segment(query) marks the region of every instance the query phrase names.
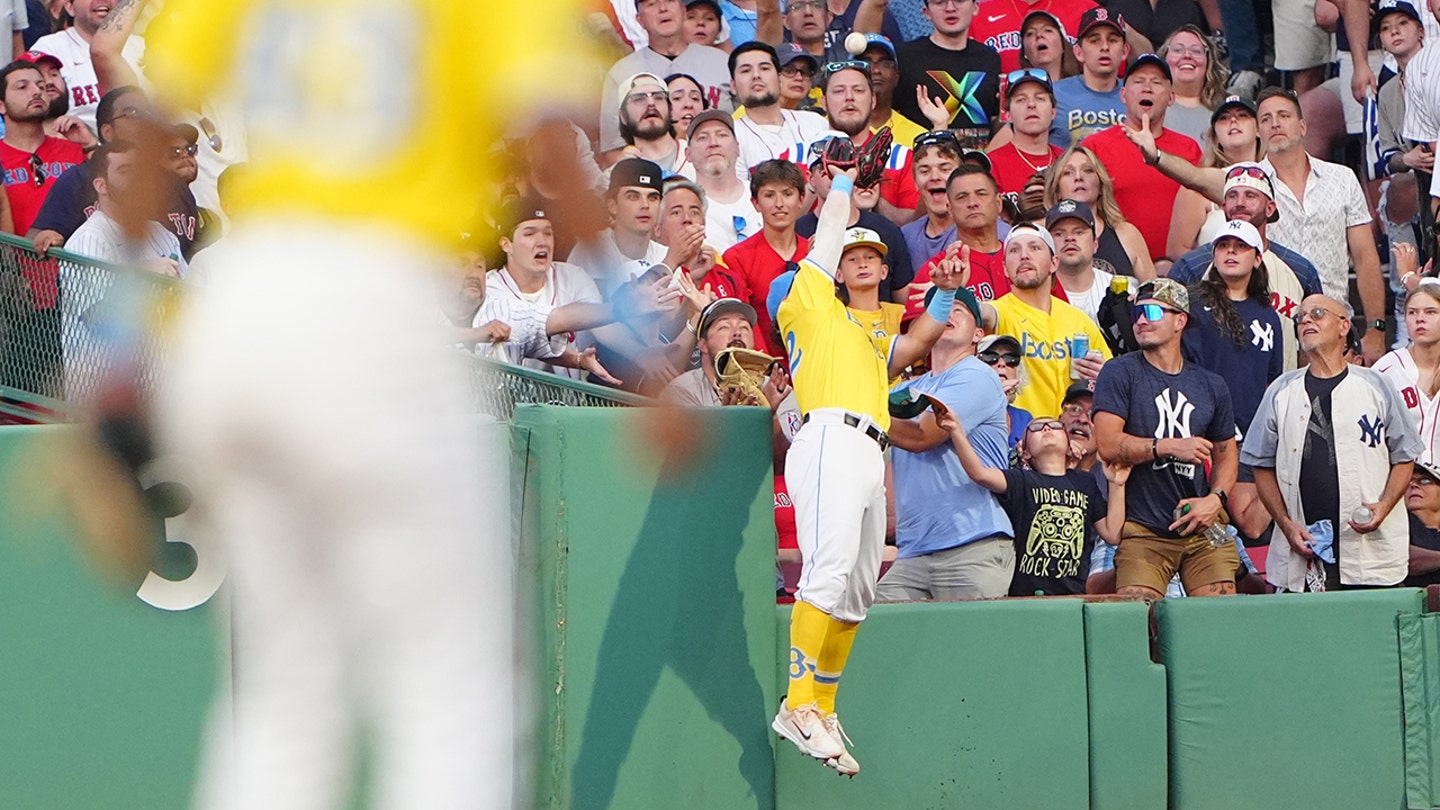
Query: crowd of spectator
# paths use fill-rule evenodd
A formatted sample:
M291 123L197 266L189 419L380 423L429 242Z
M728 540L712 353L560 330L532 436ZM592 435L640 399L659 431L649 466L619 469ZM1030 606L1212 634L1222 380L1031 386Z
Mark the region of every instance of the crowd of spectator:
M801 420L785 372L791 351L775 328L773 280L805 256L831 176L819 166L831 138L864 146L885 127L893 139L881 182L854 192L845 249L878 253L880 269L838 274L837 294L872 335L901 335L925 307L936 262L962 259L969 271L945 335L926 359L892 381L895 402L923 396L931 410L894 409L888 458L894 561L879 584L880 600L1113 592L1139 597L1317 590L1429 582L1440 568L1430 493L1440 479L1433 455L1440 396L1440 281L1433 278L1434 218L1430 182L1440 105L1435 9L1398 0L1328 2L1009 0L613 0L588 21L617 51L595 120L573 122L547 153L521 141L512 151L528 156L509 190L521 214L500 223L493 251L480 236L471 259L490 268L484 285L467 269L473 307L449 316L475 351L562 373L554 359L565 346L593 360L588 377L686 406L756 405L774 410L780 560L795 560L783 453ZM495 337L503 323L484 302L496 298L527 323L571 304L617 301L608 326L559 333L526 354ZM749 395L724 385L711 363L728 347L757 348L780 361ZM574 195L591 196L604 217L540 217L545 210L576 210ZM557 160L573 179L545 182ZM537 225L546 236L515 250ZM637 299L655 313L634 320Z
M944 336L927 358L892 381L896 402L923 395L932 407L913 415L897 404L887 459L895 560L878 587L882 600L1112 592L1147 598L1244 592L1321 590L1433 581L1440 573L1440 467L1433 466L1440 397L1440 280L1434 277L1433 147L1440 136L1440 0L1276 0L597 0L585 27L613 64L595 89L596 115L511 133L497 152L513 158L493 217L469 234L455 280L438 305L460 346L483 356L696 407L756 405L773 410L780 559L794 557L784 480L785 449L802 421L786 372L792 350L776 330L774 280L806 255L832 176L819 168L832 139L892 138L880 181L853 192L845 247L878 255L839 275L836 293L870 334L900 336L926 307L937 262L962 261L968 272ZM158 117L145 98L133 22L95 0L72 0L50 34L30 41L31 15L12 13L16 59L0 71L4 192L0 226L33 242L187 278L224 225L218 175L243 157L243 134L214 109L167 123L170 196L139 239L122 237L117 202L134 194L133 128ZM82 327L88 300L39 265L22 282L29 310L20 327L57 345ZM722 385L713 361L729 348L759 350L779 360L750 393Z

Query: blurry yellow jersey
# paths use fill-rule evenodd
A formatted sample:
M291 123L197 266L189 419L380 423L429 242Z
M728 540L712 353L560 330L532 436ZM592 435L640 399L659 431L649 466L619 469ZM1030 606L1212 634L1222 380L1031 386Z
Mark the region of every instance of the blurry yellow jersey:
M1010 293L990 303L998 315L997 333L1011 335L1020 341L1022 348L1022 366L1028 378L1012 405L1029 412L1036 418L1053 418L1059 414L1065 392L1073 381L1070 376L1070 339L1082 332L1089 337L1090 349L1099 351L1107 360L1112 355L1096 322L1076 307L1052 297L1049 313L1034 308Z
M900 334L903 316L905 312L905 305L889 302L881 302L879 310L861 310L853 307L849 309L866 329L878 337L881 333L888 336L896 336Z
M213 96L236 99L244 115L249 160L226 187L226 208L233 218L319 217L403 229L436 241L453 240L473 222L482 201L498 197L490 185L500 179L490 144L511 125L526 123L528 108L542 104L566 111L600 86L600 75L587 76L589 51L579 32L584 16L575 0L547 0L541 3L497 3L448 0L168 0L146 31L147 49L144 68L162 101L191 110Z
M890 419L888 407L888 362L896 337L867 327L835 296L835 283L827 274L807 259L801 261L791 290L778 309L778 324L785 341L797 403L802 413L823 408L841 408L855 413L868 415L882 429L888 430Z

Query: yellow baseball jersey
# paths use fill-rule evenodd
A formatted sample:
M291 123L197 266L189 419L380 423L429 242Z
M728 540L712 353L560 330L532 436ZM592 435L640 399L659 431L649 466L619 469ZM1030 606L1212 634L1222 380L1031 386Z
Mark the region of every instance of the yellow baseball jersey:
M1091 350L1099 350L1107 360L1112 355L1097 324L1082 311L1067 303L1052 297L1050 313L1034 308L1010 293L990 303L998 314L997 333L1015 336L1021 343L1024 369L1029 380L1021 389L1013 406L1029 411L1035 418L1050 418L1058 415L1065 392L1073 381L1070 376L1070 339L1083 332L1089 336Z
M873 336L896 336L900 334L903 316L905 312L905 305L889 302L881 302L879 310L862 310L850 308L852 313Z
M802 413L823 408L841 408L855 413L868 415L881 429L888 430L890 419L888 408L888 362L896 337L869 328L836 297L834 280L808 260L802 260L790 292L777 311L778 323L785 342L797 401Z
M249 159L227 188L226 210L235 218L319 217L401 229L438 241L453 241L474 222L480 200L495 198L487 186L500 178L490 147L507 126L524 123L533 104L588 109L577 105L601 84L598 69L592 75L577 0L547 0L543 3L477 3L458 0L168 0L148 29L144 69L162 100L192 110L211 97L237 98L245 117Z

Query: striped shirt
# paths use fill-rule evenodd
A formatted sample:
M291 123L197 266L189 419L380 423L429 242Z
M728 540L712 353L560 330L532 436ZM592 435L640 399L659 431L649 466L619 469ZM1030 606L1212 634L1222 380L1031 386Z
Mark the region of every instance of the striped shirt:
M476 343L475 351L479 356L520 366L526 359L546 361L562 355L569 342L568 335L562 334L552 338L547 334L546 325L549 314L555 307L542 303L534 303L511 297L488 296L472 320L471 326L478 328L492 321L498 321L510 326L510 336L506 341L499 343Z
M129 240L116 222L98 208L64 243L64 250L109 263L125 265L141 265L159 259L173 259L177 264L183 278L187 269L178 238L173 232L155 222L147 222L146 237L140 240Z
M1402 134L1405 138L1420 143L1434 143L1440 136L1440 38L1433 39L1427 38L1424 45L1409 61L1401 77L1405 93L1405 110Z

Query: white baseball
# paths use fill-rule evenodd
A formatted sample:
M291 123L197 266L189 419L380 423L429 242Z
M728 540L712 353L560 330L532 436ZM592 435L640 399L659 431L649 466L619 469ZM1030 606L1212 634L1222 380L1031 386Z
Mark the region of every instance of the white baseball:
M845 38L844 43L846 51L852 55L857 56L861 54L866 50L868 43L866 36L862 33L858 32L853 32Z

